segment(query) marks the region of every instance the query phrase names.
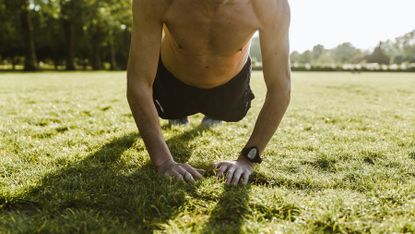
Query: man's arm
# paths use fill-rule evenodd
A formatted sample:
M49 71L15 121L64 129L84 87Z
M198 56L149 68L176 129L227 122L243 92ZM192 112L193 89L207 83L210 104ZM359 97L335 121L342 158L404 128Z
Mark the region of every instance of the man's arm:
M133 27L130 52L127 73L127 98L133 115L146 147L154 166L163 174L192 182L196 179L201 178L201 174L187 164L176 164L162 135L160 123L156 108L153 102L152 93L152 87L156 74L160 52L163 22L163 16L168 7L167 0L133 0Z
M287 0L270 0L262 4L257 11L262 13L260 17L261 26L259 30L260 41L262 56L264 77L267 89L265 102L259 114L252 134L245 147L250 147L254 146L258 147L260 154L265 150L266 146L276 131L288 107L290 101L291 83L291 77L289 57L289 37L288 33L290 21L290 10ZM223 175L226 171L227 183L237 185L242 177L242 182L246 184L252 172L252 163L241 156L235 161L231 161L215 164L215 167L219 167L219 176Z
M263 66L263 72L267 90L265 102L259 115L253 132L246 146L257 146L261 154L265 150L266 146L276 131L287 109L290 101L291 87L291 76L289 56L289 34L290 12L287 0L274 1L279 12L263 19L263 27L259 32Z

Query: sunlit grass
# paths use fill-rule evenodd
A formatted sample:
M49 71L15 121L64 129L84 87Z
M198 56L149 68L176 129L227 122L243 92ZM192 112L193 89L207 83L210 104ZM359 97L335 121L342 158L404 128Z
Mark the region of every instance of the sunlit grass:
M252 177L250 186L236 189L224 186L224 182L211 176L193 186L173 182L157 176L150 164L143 143L138 134L126 101L124 73L70 73L0 74L0 232L21 233L73 233L84 232L107 233L132 233L158 231L173 232L226 233L249 232L345 232L415 232L415 74L372 73L366 74L330 73L293 73L293 99L289 110L279 130L271 142L264 156L264 162ZM260 72L253 75L253 87L256 98L247 118L238 123L229 123L209 129L198 127L202 115L193 116L189 127L170 127L162 120L163 132L173 153L179 161L187 161L193 165L206 168L215 160L234 159L248 138L264 98L265 89Z

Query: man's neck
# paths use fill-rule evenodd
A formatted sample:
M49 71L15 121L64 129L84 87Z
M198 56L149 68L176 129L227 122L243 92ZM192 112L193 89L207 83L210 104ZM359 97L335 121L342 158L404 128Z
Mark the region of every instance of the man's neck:
M212 2L214 4L222 5L227 3L231 1L232 0L210 0L210 2Z
M227 4L228 3L233 1L235 0L198 0L201 2L205 5L216 7Z

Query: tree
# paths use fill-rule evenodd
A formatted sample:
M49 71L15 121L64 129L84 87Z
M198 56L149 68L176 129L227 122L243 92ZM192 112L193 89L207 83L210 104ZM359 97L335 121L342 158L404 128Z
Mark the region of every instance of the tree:
M22 60L23 56L23 49L22 51L23 46L19 30L15 25L19 25L20 21L19 17L13 12L10 9L10 3L7 5L5 0L0 0L0 56L0 60L5 60L5 62L11 64L14 71L16 65Z
M75 42L76 34L75 36L76 27L82 27L82 16L83 2L85 1L79 0L38 0L43 12L60 23L60 28L59 33L63 33L64 37L62 41L64 44L64 49L66 70L76 70L75 59Z
M324 46L319 44L319 45L314 46L311 52L311 59L313 64L318 64L318 62L321 56L325 53L326 53L326 50Z
M37 49L37 53L38 59L44 63L49 64L53 64L56 70L65 60L65 51L66 47L65 44L65 40L60 21L46 13L42 11L39 14L35 21L34 20L36 34L35 41Z
M408 33L402 36L395 38L395 39L384 42L382 48L385 54L390 57L393 63L397 63L398 64L406 62L413 63L415 63L415 30L413 31Z
M291 64L295 65L299 63L301 54L297 51L293 51L290 55L290 60Z
M78 20L83 17L79 17L79 15L82 11L83 1L77 0L60 0L60 18L63 30L65 36L66 50L66 70L76 70L75 61L75 24L80 23Z
M35 44L34 39L32 19L32 11L31 7L35 4L30 4L29 0L15 0L13 1L6 1L5 4L7 10L19 16L19 20L17 21L20 25L20 32L22 43L24 58L24 67L26 71L34 71L38 70L38 64L37 60Z
M304 64L310 64L312 61L312 52L309 50L304 51L300 56L299 59L299 63Z
M91 60L91 64L94 70L99 70L103 68L102 59L106 53L110 66L110 68L114 70L118 68L116 61L116 50L115 35L128 28L131 17L131 6L129 1L117 0L87 0L87 7L88 11L85 20L85 27L89 32L91 36L91 45L92 49Z
M108 61L110 65L111 69L118 69L118 59L124 64L127 56L126 52L118 53L118 49L121 48L128 51L131 14L130 5L129 1L118 0L38 0L42 8L42 11L50 17L60 22L61 29L59 33L54 33L59 39L61 34L63 37L60 42L64 42L66 70L72 70L76 69L76 61L86 69L86 62L90 62L94 70L99 70L104 68L103 61ZM128 37L128 42L124 39Z
M382 42L380 42L378 46L374 49L373 53L367 57L367 62L371 63L386 64L390 64L390 59L384 52L382 48Z
M359 60L359 56L362 54L360 50L354 47L351 43L347 42L339 45L331 51L333 59L337 64L342 64L355 62L353 63L360 62L355 60Z

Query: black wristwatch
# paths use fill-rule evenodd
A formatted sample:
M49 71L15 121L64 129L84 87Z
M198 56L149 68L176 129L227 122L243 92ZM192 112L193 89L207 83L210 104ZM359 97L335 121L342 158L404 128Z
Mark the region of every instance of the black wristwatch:
M260 156L258 147L254 146L252 147L245 148L241 151L241 155L248 160L254 163L260 164L262 161L261 157Z

